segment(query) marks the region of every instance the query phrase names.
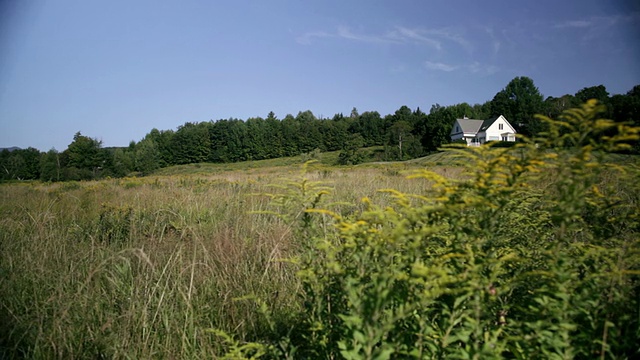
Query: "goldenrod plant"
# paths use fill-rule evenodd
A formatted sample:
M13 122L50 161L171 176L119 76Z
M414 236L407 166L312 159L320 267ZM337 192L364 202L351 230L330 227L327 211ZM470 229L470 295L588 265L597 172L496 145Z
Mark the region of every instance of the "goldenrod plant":
M568 110L557 120L541 117L548 131L536 139L522 139L512 148L495 148L490 144L473 148L452 147L467 172L461 179L451 179L423 169L410 177L430 180L424 193L410 194L388 189L396 200L393 206L381 207L364 198L367 209L354 219L344 219L335 213L337 238L317 240L315 255L308 257L299 273L303 286L304 309L297 352L306 358L380 359L399 358L495 359L502 358L542 359L604 358L631 358L640 356L639 296L640 255L639 222L640 176L637 165L612 162L610 152L626 148L629 141L638 139L638 129L599 118L604 107L591 100L579 108Z

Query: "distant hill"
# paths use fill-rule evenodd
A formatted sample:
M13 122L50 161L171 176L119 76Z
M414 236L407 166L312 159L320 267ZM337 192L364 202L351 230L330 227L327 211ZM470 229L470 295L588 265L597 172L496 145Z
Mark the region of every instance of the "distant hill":
M21 150L21 148L17 147L13 146L15 147L4 148L0 148L0 151L9 150L7 151L11 152L15 150Z

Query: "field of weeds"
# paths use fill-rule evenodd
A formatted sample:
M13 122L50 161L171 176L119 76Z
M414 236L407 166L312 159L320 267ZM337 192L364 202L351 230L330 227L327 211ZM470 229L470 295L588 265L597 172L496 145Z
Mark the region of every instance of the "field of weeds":
M2 295L0 346L4 354L40 358L81 358L104 354L114 357L212 357L222 351L218 337L209 329L223 329L243 341L275 335L264 314L285 323L298 307L296 269L286 261L299 250L301 240L295 238L291 225L272 215L260 213L268 209L269 197L260 194L273 192L272 185L303 177L311 181L322 181L343 204L339 206L345 215L357 211L363 197L377 198L382 203L389 202L389 196L376 192L383 187L418 193L425 182L407 180L403 174L407 166L383 166L364 168L309 168L303 176L300 165L181 175L117 179L88 182L52 183L13 183L0 186L0 291Z

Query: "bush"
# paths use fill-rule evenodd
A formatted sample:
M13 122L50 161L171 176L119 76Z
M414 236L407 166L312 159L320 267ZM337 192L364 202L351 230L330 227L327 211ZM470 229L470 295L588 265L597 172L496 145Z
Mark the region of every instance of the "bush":
M301 159L303 163L306 163L313 160L319 160L321 156L322 152L320 149L317 148L309 152L301 154Z
M303 310L289 347L301 358L387 359L392 358L542 358L628 358L640 356L638 344L639 327L640 222L640 180L637 167L621 167L607 162L606 152L625 148L624 142L638 137L638 129L618 125L618 134L598 142L588 140L616 125L598 117L604 108L591 101L580 108L566 111L558 121L539 116L551 129L542 138L521 141L511 148L480 147L451 149L467 169L465 180L452 180L425 170L411 176L431 182L424 194L405 194L391 189L383 190L396 198L396 206L381 208L364 198L367 209L352 221L334 214L336 235L316 238L313 248L300 259ZM317 208L309 212L331 213Z

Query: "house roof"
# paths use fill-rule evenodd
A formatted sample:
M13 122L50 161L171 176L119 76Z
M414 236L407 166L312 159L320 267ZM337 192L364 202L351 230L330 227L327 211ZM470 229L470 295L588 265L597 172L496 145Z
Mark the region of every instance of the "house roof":
M466 133L477 133L480 129L484 122L483 120L469 119L457 119L457 121L461 128L461 132Z
M499 118L503 118L509 128L515 133L515 130L506 119L501 115L485 120L470 119L466 118L460 119L456 119L456 123L461 128L460 131L454 131L455 126L451 133L452 136L463 133L468 134L470 133L476 135L480 133L484 132L496 122ZM507 131L503 134L511 133Z
M492 125L501 115L488 119L483 121L483 122L478 132L480 132L484 131Z

